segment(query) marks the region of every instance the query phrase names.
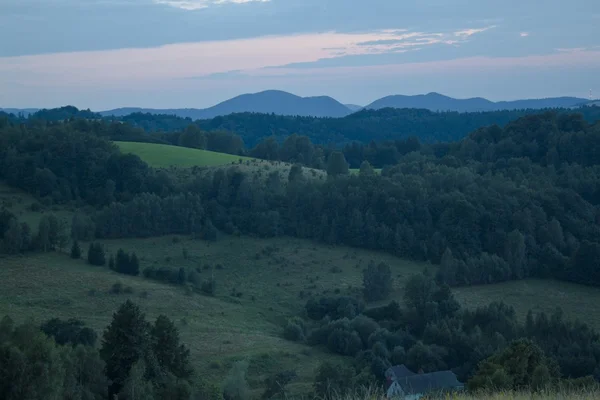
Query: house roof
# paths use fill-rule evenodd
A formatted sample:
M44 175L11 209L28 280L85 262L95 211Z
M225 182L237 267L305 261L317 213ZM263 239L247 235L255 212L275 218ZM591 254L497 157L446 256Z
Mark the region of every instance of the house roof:
M416 374L398 379L398 383L406 394L414 394L454 388L461 388L465 386L462 383L458 381L455 374L450 371L441 371L425 374Z
M390 367L390 372L394 375L396 379L400 379L409 376L416 375L413 371L409 370L404 364L400 365Z

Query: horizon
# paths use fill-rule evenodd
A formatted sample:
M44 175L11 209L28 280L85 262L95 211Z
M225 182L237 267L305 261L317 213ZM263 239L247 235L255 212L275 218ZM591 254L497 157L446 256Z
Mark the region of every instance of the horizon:
M344 104L366 104L390 94L411 95L438 92L454 98L484 97L493 101L570 96L586 98L589 91L600 92L600 6L596 0L574 0L567 9L561 0L548 0L543 7L536 3L508 0L500 4L487 2L426 0L413 4L401 4L394 0L375 0L349 3L341 0L6 0L0 4L0 37L11 38L0 49L0 104L13 108L50 108L65 104L81 105L91 109L110 109L122 107L162 108L206 108L240 94L258 92L275 88L302 96L327 94Z
M268 89L257 92L247 93L241 93L232 97L206 107L151 107L143 107L135 105L127 105L109 108L95 109L84 105L70 104L62 104L54 106L46 107L29 106L23 107L14 107L9 105L5 106L0 104L0 110L6 110L10 109L23 110L31 109L32 110L53 109L72 106L80 110L89 110L95 112L103 112L120 109L142 109L157 110L196 109L200 110L210 108L237 97L248 95L254 95L266 92L280 92L303 98L327 97L336 101L345 106L358 106L364 108L377 101L388 97L399 96L417 96L438 95L451 98L455 100L459 100L482 99L496 103L501 102L506 102L532 100L541 100L554 98L573 97L579 98L583 100L589 100L589 97L575 96L557 96L533 98L520 98L500 99L498 100L487 98L483 96L476 96L460 98L451 96L438 92L419 93L412 95L398 94L389 94L372 100L364 104L348 103L326 94L302 96L294 93L278 89ZM592 98L592 101L600 101L600 98Z

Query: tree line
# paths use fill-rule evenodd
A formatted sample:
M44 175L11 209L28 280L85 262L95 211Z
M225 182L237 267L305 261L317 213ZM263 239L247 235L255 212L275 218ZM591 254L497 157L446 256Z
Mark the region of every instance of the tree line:
M52 126L9 126L0 132L0 177L44 199L78 199L97 207L90 216L77 218L72 227L79 234L101 238L142 237L169 234L189 234L198 238L215 239L217 229L230 234L242 233L267 237L286 235L389 252L401 257L430 262L440 267L437 279L451 285L481 284L531 277L550 277L593 285L600 285L600 167L596 156L600 151L600 124L588 124L580 114L567 115L551 112L524 117L502 128L495 126L479 129L460 142L424 146L401 157L398 163L375 174L367 163L363 163L360 174L350 176L344 155L333 151L327 165L331 176L325 181L314 179L298 163L283 180L278 171L265 171L265 180L235 167L184 176L152 169L135 156L121 154L113 145L94 135L76 130L72 121ZM28 230L13 221L10 237L3 228L4 242L9 244L27 236ZM42 241L43 248L55 247L54 236L50 235Z
M327 397L334 392L344 392L375 383L383 385L385 381L384 373L390 366L404 364L413 371L433 372L450 369L472 390L498 391L503 390L548 390L558 387L569 388L594 387L600 377L600 335L584 323L567 321L559 309L551 315L528 313L525 323L520 323L513 308L497 302L471 310L461 308L447 285L437 283L432 275L423 274L411 277L405 284L404 306L394 301L384 305L366 308L362 296L346 296L313 298L308 300L303 314L288 321L283 333L286 339L324 348L328 351L353 358L352 362L339 365L326 363L317 370L314 387L318 396ZM365 271L365 290L369 284L369 273Z
M100 400L117 398L126 400L149 399L175 399L180 400L203 399L222 399L221 390L198 377L191 366L189 350L180 340L178 329L168 317L161 315L151 324L137 305L128 300L114 313L110 325L104 330L99 348L96 348L97 334L77 319L62 320L54 318L39 326L29 323L17 325L7 316L0 321L0 398L9 400L26 399L33 400L54 398Z

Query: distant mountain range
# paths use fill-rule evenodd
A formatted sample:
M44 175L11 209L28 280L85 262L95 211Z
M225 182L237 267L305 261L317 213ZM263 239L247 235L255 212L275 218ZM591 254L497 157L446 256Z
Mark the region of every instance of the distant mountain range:
M245 94L232 98L207 109L160 109L122 108L100 112L101 115L108 116L112 115L117 117L126 115L136 112L159 114L173 114L184 118L188 117L194 119L209 119L219 116L242 112L271 113L282 115L289 115L323 117L343 117L353 112L349 108L332 98L327 96L311 97L301 97L282 91L270 90L252 94Z
M568 108L578 106L589 101L582 98L568 97L564 97L540 99L532 99L494 102L481 97L464 99L456 99L434 92L423 95L406 96L402 95L395 95L382 98L366 106L367 109L396 108L421 108L428 109L432 111L446 111L469 112L526 109L559 108Z
M569 108L598 103L598 100L591 102L587 99L572 97L564 97L493 102L484 98L455 99L438 93L431 93L411 96L399 95L388 96L375 101L365 107L353 104L343 104L328 96L308 97L302 97L275 89L252 94L244 94L225 101L209 108L203 109L186 108L182 109L159 109L128 107L98 112L104 116L121 117L136 112L156 114L168 114L195 120L200 119L209 119L219 116L242 112L271 113L279 115L309 116L316 117L343 117L362 109L401 108L418 108L436 111L477 112L503 110L555 108ZM0 109L8 113L29 115L39 109L18 109Z
M27 116L36 112L40 110L36 108L19 109L17 108L0 108L0 111L10 114L14 114L17 115L22 114L25 116Z

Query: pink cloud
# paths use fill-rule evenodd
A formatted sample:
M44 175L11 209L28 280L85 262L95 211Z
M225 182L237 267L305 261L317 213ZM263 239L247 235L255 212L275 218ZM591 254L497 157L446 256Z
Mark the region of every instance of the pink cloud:
M337 57L341 54L350 55L380 54L388 52L400 52L437 44L460 44L460 37L450 40L453 34L414 32L392 29L372 32L356 33L340 33L332 32L279 36L270 36L236 40L176 44L146 49L124 49L105 51L66 53L0 58L0 81L22 82L26 84L57 85L118 84L202 76L234 70L251 70L302 62L312 62L322 59ZM469 30L469 36L480 30ZM367 47L361 43L374 43Z

